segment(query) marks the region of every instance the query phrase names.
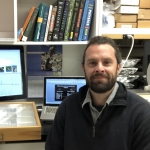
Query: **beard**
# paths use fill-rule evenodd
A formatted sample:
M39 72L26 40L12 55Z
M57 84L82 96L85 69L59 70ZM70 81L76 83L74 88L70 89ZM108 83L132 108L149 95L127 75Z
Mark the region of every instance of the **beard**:
M96 93L105 93L112 89L114 86L116 82L117 76L117 71L115 75L111 77L110 75L105 75L101 73L97 73L92 76L89 78L87 76L85 72L85 74L86 82L90 89ZM98 80L94 80L95 77L99 77L98 76L105 78L107 81L101 80L102 79Z

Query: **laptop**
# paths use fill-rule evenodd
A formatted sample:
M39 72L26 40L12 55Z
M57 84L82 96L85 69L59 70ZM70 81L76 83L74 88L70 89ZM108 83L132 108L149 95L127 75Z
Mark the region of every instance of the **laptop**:
M40 117L41 120L53 121L55 116L57 109L63 100L68 96L74 93L79 91L80 87L84 86L86 83L85 77L77 76L66 77L58 76L60 77L56 76L58 77L44 77L44 101L42 111Z

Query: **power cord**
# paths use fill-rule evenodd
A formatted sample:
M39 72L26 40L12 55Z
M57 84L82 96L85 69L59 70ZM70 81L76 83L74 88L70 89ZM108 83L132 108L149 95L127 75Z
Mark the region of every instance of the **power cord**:
M131 47L127 56L124 63L121 68L121 70L123 70L122 69L125 65L128 60L129 57L132 51L134 44L134 37L133 36L128 34L127 37L128 39L132 39L132 42ZM121 72L121 71L120 71L120 72Z

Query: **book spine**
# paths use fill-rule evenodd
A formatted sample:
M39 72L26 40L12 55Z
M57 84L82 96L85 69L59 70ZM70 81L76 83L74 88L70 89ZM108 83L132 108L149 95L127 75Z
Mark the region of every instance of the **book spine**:
M87 15L89 2L91 0L86 0L83 13L82 20L79 33L78 40L78 41L82 41L83 32L84 28Z
M59 0L58 3L57 7L57 11L55 23L52 37L52 41L58 41L59 39L59 34L61 23L62 18L63 14L64 7L65 1L63 0Z
M38 16L36 24L35 33L34 32L34 37L33 41L39 41L41 26L43 21L44 11L46 4L44 3L40 3Z
M47 41L48 31L49 26L50 22L50 20L52 12L53 5L50 5L49 8L49 12L47 22L45 34L44 39L45 43Z
M43 19L41 27L40 34L39 41L44 41L44 39L46 27L48 16L49 10L49 6L46 5L45 7Z
M25 21L20 33L17 40L20 41L21 41L24 31L25 31L28 24L32 15L35 8L36 7L32 6Z
M86 20L86 24L85 24L82 38L83 41L87 41L88 39L88 37L90 29L92 19L94 6L95 2L95 0L90 0L88 8L88 12Z
M47 41L51 41L52 39L52 35L54 28L55 21L57 9L57 6L55 6L52 8L52 12L50 21L49 28L48 32Z
M75 0L70 0L70 4L68 13L66 26L65 29L64 37L64 41L68 41L69 39L69 33L72 19L74 6L75 4Z
M35 23L36 19L38 14L39 8L35 8L30 20L24 33L22 39L22 41L26 42L28 38L29 35L34 23Z
M70 0L66 0L64 10L61 24L59 36L59 41L63 41L64 39L64 35L66 23L67 20L68 12L70 4Z
M78 14L77 21L76 23L74 32L73 37L73 41L77 41L78 39L79 32L81 23L82 16L84 8L85 2L85 0L81 0L80 6Z
M79 11L80 1L82 0L76 0L75 3L74 12L73 13L73 17L70 30L69 37L69 41L72 41L75 27L75 23L77 22L77 16Z

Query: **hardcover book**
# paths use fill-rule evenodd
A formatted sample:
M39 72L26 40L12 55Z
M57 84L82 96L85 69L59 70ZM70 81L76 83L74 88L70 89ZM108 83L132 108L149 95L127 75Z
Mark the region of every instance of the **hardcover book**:
M49 10L47 22L45 33L44 39L45 43L47 40L49 27L50 21L51 16L52 12L53 5L50 5L49 8Z
M31 29L32 29L35 22L38 14L39 8L35 8L30 20L24 33L22 39L23 42L26 42L28 39Z
M83 41L87 41L88 39L90 28L92 19L94 6L95 2L95 0L90 0L88 8L88 11L85 24L82 38Z
M75 3L75 0L70 0L70 4L67 18L67 21L65 29L64 37L64 41L68 41L69 39L69 33L71 25L71 23L73 15L73 11Z
M52 8L52 12L50 20L48 32L47 41L51 41L52 39L52 35L54 28L55 20L56 18L57 6L55 6Z
M77 22L77 18L79 10L80 2L82 0L76 0L75 3L74 12L73 13L73 17L70 30L69 40L72 41L75 28L75 23Z
M45 34L47 22L49 11L49 6L46 5L45 7L43 19L41 27L40 34L39 41L44 41Z
M25 31L28 24L32 15L35 8L36 7L32 6L25 21L23 27L22 26L21 31L19 35L17 40L20 41L21 41L22 37L23 37L24 31Z
M41 27L43 20L44 12L46 4L44 3L40 3L39 7L39 11L37 20L35 30L34 37L33 41L39 41Z
M88 9L89 1L91 0L86 0L83 13L81 24L79 32L78 41L82 41L83 32L86 19L87 13L88 13Z
M81 23L82 17L83 12L85 3L86 0L81 0L80 6L78 14L77 21L76 23L74 32L73 37L73 41L77 41L78 39L79 32Z
M59 33L62 19L63 13L64 8L65 0L58 0L57 11L55 23L52 37L52 41L58 41L59 39Z
M66 0L65 4L64 9L62 20L60 30L59 37L59 41L63 41L64 39L64 35L66 23L69 9L70 4L70 0Z

